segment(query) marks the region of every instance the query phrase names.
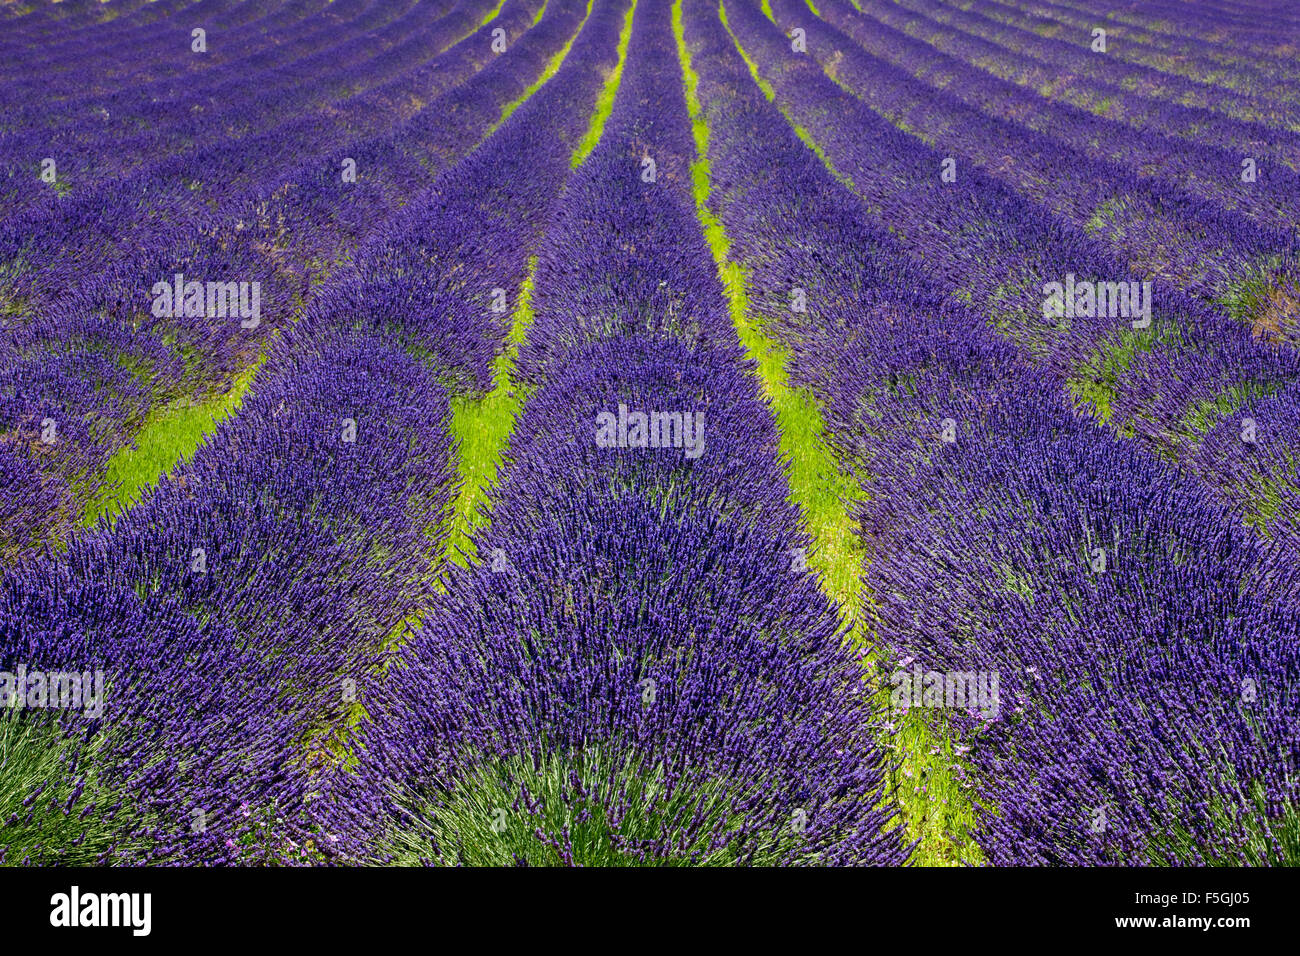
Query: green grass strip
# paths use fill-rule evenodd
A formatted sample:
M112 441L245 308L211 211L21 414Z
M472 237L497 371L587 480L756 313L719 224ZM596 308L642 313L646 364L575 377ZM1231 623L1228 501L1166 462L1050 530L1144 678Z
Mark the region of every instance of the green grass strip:
M800 505L818 547L810 562L822 576L827 591L854 620L858 617L861 557L856 530L845 511L844 502L860 497L857 485L837 464L823 437L825 430L817 404L809 390L793 388L789 382L786 351L751 321L747 290L747 276L743 264L730 258L730 245L722 224L709 206L711 177L708 156L708 127L697 96L698 76L689 63L678 0L673 7L673 24L686 81L686 98L698 157L690 166L697 211L727 295L734 327L748 355L758 363L758 373L765 397L778 420L782 453L788 456L792 499Z
M620 33L617 62L610 72L599 96L588 130L571 157L571 168L576 168L584 162L600 141L606 123L612 112L615 99L620 86L622 73L631 36L633 20L637 1L633 0L625 16L625 21Z
M496 480L510 436L531 390L514 379L514 367L534 317L532 306L537 256L529 258L526 274L518 293L504 350L493 363L493 385L481 396L452 396L450 429L456 445L456 467L462 485L448 512L438 518L448 523L447 541L440 555L432 562L431 571L435 574L450 562L464 568L477 557L472 535L488 526L489 492ZM632 18L636 0L631 3L620 38L618 62L606 82L605 90L595 109L587 137L596 129L596 144L605 121L595 122L602 104L612 105L630 37ZM342 735L327 746L345 764L353 760L351 733L367 715L360 702L351 706ZM385 647L401 646L407 632L418 627L422 620L419 609L414 609L385 636Z
M730 258L727 236L709 205L708 128L697 97L698 77L691 68L681 23L680 2L676 0L673 18L698 157L691 171L698 211L730 300L733 322L746 353L757 362L764 396L776 417L782 454L787 458L791 500L799 506L815 546L808 563L818 572L824 593L838 604L857 644L870 646L872 609L865 599L861 579L866 560L851 509L863 496L861 488L841 464L826 440L825 427L816 398L808 389L790 386L785 350L750 319L744 266ZM982 856L969 834L975 823L974 808L952 771L957 762L951 741L934 732L921 712L915 709L900 719L894 741L899 749L898 797L910 839L919 840L913 862L922 865L950 865L981 862ZM719 16L767 100L775 102L775 91L765 82L727 24L724 4L719 3ZM804 130L790 124L840 181L844 182ZM888 706L888 688L880 689L881 700Z
M506 0L498 0L497 6L489 12L473 31L465 36L471 35L497 18ZM546 5L543 4L543 11ZM538 16L540 19L540 12Z
M595 0L588 0L588 4L583 18L574 34L565 45L549 62L539 78L526 89L520 96L505 107L499 120L491 126L487 134L489 136L505 123L512 114L557 73L590 16Z
M492 388L481 397L454 397L451 402L452 418L451 430L458 446L458 468L462 486L454 505L445 559L466 567L476 556L472 535L487 525L488 492L497 479L506 446L531 389L513 378L518 356L534 317L532 303L537 259L535 255L529 261L527 274L520 287L504 351L494 360Z
M520 286L505 348L492 365L493 386L482 396L452 396L450 429L456 448L456 465L461 484L449 511L439 519L448 523L446 543L430 568L435 574L450 562L465 568L477 558L473 535L488 525L489 493L498 476L506 446L532 389L513 379L519 351L535 316L532 305L537 257L533 255L528 263L526 276ZM354 759L350 736L367 715L360 701L350 707L343 736L327 746L346 765ZM386 635L385 647L400 647L406 634L419 626L423 617L415 608Z
M1119 397L1122 380L1127 370L1140 353L1150 351L1156 344L1155 333L1123 329L1118 342L1105 341L1085 360L1079 363L1077 369L1066 382L1066 389L1076 410L1093 418L1102 424L1112 425L1120 436L1131 438L1134 434L1133 422L1112 422L1114 401Z
M102 517L112 522L180 464L191 459L200 445L228 418L238 409L264 360L262 356L235 378L230 389L199 401L182 399L152 411L132 443L120 449L109 459L100 489L88 502L82 520L83 526L92 526Z
M528 262L526 275L520 286L504 350L493 363L493 385L483 396L455 396L451 402L452 417L451 430L458 449L458 471L462 484L449 519L451 524L443 559L464 567L476 558L473 535L488 525L489 491L496 482L506 446L531 389L513 377L519 352L535 317L532 306L537 259L534 255ZM592 114L587 132L571 158L571 167L577 168L598 144L617 95L630 38L636 2L632 0L619 37L617 62L607 77ZM550 62L540 78L519 99L507 106L495 128L559 70L594 7L594 0L589 0L582 24L561 51Z

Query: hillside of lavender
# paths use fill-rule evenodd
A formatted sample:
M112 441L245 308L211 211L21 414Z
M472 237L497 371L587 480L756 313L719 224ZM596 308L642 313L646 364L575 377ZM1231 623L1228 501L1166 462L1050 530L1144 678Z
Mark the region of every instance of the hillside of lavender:
M425 866L1300 866L1300 6L1275 0L6 0L0 3L0 863L12 865Z

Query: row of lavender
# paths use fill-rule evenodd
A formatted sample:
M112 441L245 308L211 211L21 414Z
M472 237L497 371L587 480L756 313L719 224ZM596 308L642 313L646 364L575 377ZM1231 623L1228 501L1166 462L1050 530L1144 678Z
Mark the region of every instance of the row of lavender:
M380 335L342 332L295 343L291 356L269 368L237 418L221 428L192 461L108 530L75 539L63 559L36 561L6 574L0 599L0 669L25 681L3 717L8 762L4 791L4 850L12 862L289 862L314 859L332 846L312 844L311 772L330 756L333 739L378 669L381 643L417 602L440 542L426 527L450 502L448 400L433 373ZM70 674L82 675L78 700L55 699L54 688Z
M1054 101L1066 102L1135 126L1257 155L1258 151L1295 169L1294 134L1287 128L1272 128L1258 121L1238 118L1245 110L1245 99L1226 89L1196 84L1179 77L1144 68L1136 73L1090 51L1073 50L1066 43L1013 27L999 27L971 5L967 10L929 0L909 0L908 5L882 5L871 0L859 0L853 5L861 12L997 76L1033 90ZM1269 69L1286 66L1273 61Z
M989 116L962 100L968 96L989 101L980 91L994 85L998 100L1014 103L1016 114L1038 108L1036 96L968 67L952 90L939 91L910 75L910 58L928 59L934 51L837 0L827 0L821 21L799 4L780 4L782 24L788 28L798 23L822 41L809 44L808 52L822 63L839 54L831 70L837 82L877 112L955 159L958 178L966 168L979 167L1065 220L1111 244L1137 274L1169 279L1176 287L1213 303L1234 302L1259 329L1294 341L1296 319L1267 310L1266 290L1286 290L1295 279L1294 197L1283 185L1294 173L1259 162L1255 182L1243 182L1243 156L1226 150L1202 159L1187 156L1188 144L1155 137L1129 151L1109 151L1108 140L1129 141L1142 135L1108 122L1077 109L1057 107L1061 114L1049 135L1020 120ZM1163 176L1162 167L1190 162L1202 169L1204 177L1190 184L1184 174ZM1236 207L1264 193L1259 221ZM1069 127L1093 132L1071 143ZM949 56L950 69L960 68Z
M385 267L400 268L409 288L504 264L486 244L493 223L434 263L413 252L400 267L372 254L376 248L405 248L425 219L417 215L395 221L359 255L359 267L336 276L268 363L243 408L184 466L116 524L73 539L66 557L31 562L5 575L0 613L4 674L41 675L43 703L48 675L104 673L97 703L74 711L36 708L6 711L4 731L14 774L5 778L5 854L41 862L309 862L362 853L354 833L324 827L319 783L349 750L348 727L378 695L389 641L435 590L454 482L446 382L459 366L468 325L483 342L467 354L490 355L498 330L488 321L489 302L469 283L460 312L437 322L417 303L390 302L363 315L345 306L356 283L380 281ZM516 165L536 157L528 146L549 134L559 147L578 139L614 57L621 8L605 3L584 28L560 73L507 119L493 137L412 203L431 218L441 202L448 217L482 194L483 172L505 159ZM499 171L504 184L524 182L519 167ZM528 77L539 67L522 56L514 65ZM559 148L552 164L566 171L569 149ZM511 87L503 66L491 71L502 88ZM426 357L457 356L454 368Z
M1194 196L1268 226L1290 230L1294 225L1297 174L1292 167L1274 162L1250 149L1256 137L1235 132L1226 145L1215 145L1204 131L1192 138L1174 137L1148 129L1136 129L1067 104L1058 104L941 52L918 40L909 40L872 18L856 18L870 26L874 52L888 48L889 59L933 86L940 86L959 101L994 116L1049 135L1068 148L1088 151L1132 168L1139 177L1156 179L1182 188ZM1277 130L1264 123L1260 134L1294 164L1297 141L1288 124ZM829 6L825 15L836 23L854 18L835 15ZM1243 177L1245 159L1253 162L1253 174ZM850 15L853 9L845 2L837 8ZM870 0L863 9L875 10Z
M694 213L689 176L692 142L665 0L638 0L622 83L600 145L574 174L548 222L535 276L535 320L519 359L520 378L534 390L509 447L503 481L492 495L491 527L475 541L483 563L455 572L403 652L359 739L357 767L338 780L336 805L380 860L473 863L895 863L906 856L883 791L885 757L873 737L879 721L857 654L845 646L838 618L809 573L793 568L791 554L808 545L786 491L775 428L735 340L722 290Z
M1296 704L1300 690L1294 553L1259 539L1197 483L1073 413L1060 396L1058 378L1037 368L1032 355L991 335L981 314L954 301L898 239L879 225L878 209L843 190L752 81L734 41L754 50L771 26L757 10L726 4L727 31L710 3L687 4L686 34L709 127L715 207L749 273L756 308L793 355L792 374L821 398L833 443L868 492L857 515L870 559L864 585L878 617L885 681L986 674L997 679L996 705L952 713L979 812L975 839L991 863L1287 862L1295 860ZM902 704L943 705L908 694Z
M1149 277L1095 234L1003 184L997 171L969 165L951 182L944 182L945 146L934 148L901 131L838 88L765 21L737 16L738 39L759 59L784 108L813 135L837 170L890 228L931 283L977 306L1011 339L1025 345L1068 386L1078 401L1089 403L1122 434L1137 433L1154 451L1190 467L1195 460L1215 465L1193 469L1253 521L1300 542L1296 518L1300 482L1294 481L1300 388L1293 332L1248 327L1213 304L1185 295L1179 283L1150 278L1149 313L1118 316L1101 310L1044 317L1044 284L1074 278L1077 288L1137 283ZM776 0L772 8L783 24L804 23L814 58L842 69L845 62L866 60L843 36L802 15L794 0ZM1089 168L1077 154L1072 161L1097 179L1088 189L1114 189L1115 169ZM1126 240L1147 259L1163 252L1148 235ZM1173 196L1161 196L1161 208L1184 217L1188 210ZM1220 435L1212 445L1201 444L1211 428ZM1215 448L1221 455L1210 459L1204 449Z
M222 143L232 147L251 133L272 129L299 110L318 111L323 96L334 98L370 87L369 70L378 69L376 81L383 81L385 67L421 49L424 31L440 21L453 25L462 16L443 17L437 6L390 5L385 9L361 1L303 21L291 7L280 16L258 21L255 30L204 20L204 52L193 51L190 29L171 21L122 46L107 45L101 57L96 42L81 65L92 80L59 90L58 74L46 75L73 51L51 50L50 63L24 62L23 78L6 86L7 120L3 143L9 208L51 208L60 191L79 191L107 182L182 151ZM56 174L43 190L27 188L45 156L54 160ZM465 33L491 8L484 5L472 22L461 24Z
M157 233L138 223L120 245L102 241L105 228L120 235L119 219L138 216L135 201L92 193L78 208L41 220L6 224L14 262L13 285L26 288L14 331L5 341L4 475L9 494L0 537L8 554L26 554L78 523L85 503L99 491L104 461L130 439L150 412L221 387L271 343L267 336L294 318L314 283L431 178L490 130L508 104L521 96L572 34L584 12L579 0L559 2L533 27L538 3L509 3L500 16L417 71L410 89L429 88L428 107L377 138L340 132L341 142L296 163L253 190L234 189L198 224L185 217L185 206L169 210L181 220ZM178 273L188 282L240 280L237 300L226 317L208 317L206 300L193 316L178 300L170 310L154 308L158 281L172 287ZM462 29L454 25L431 39L433 54ZM492 49L495 30L506 30L508 53L498 56ZM393 110L376 109L377 114L398 121ZM142 196L153 195L147 183L138 184ZM357 175L345 175L350 159Z
M1157 30L1134 28L1095 4L1087 12L1077 4L1045 3L1012 4L1002 0L988 4L978 0L974 5L995 21L1059 37L1077 49L1090 46L1076 31L1087 37L1101 16L1110 32L1122 40L1120 56L1125 66L1159 72L1203 86L1216 86L1239 90L1252 98L1296 100L1294 88L1287 89L1287 80L1295 76L1295 63L1287 47L1299 36L1294 10L1280 9L1232 14L1198 4L1164 8L1174 16Z

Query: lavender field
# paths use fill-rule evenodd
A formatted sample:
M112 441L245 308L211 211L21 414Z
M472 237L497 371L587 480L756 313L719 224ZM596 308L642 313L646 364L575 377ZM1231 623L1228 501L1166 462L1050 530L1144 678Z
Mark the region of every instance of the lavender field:
M12 865L220 865L1289 866L1300 854L1300 5L1267 0L3 0L0 20L0 862Z

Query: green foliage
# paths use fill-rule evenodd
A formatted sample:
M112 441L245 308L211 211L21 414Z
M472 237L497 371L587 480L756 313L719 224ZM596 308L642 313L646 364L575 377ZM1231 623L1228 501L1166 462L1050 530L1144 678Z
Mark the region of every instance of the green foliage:
M152 413L132 444L121 449L111 457L98 492L88 501L82 524L90 527L102 517L112 521L179 464L192 458L196 450L221 423L238 409L261 364L260 360L237 377L228 390L199 401L182 399Z
M721 781L705 786L672 786L663 764L647 766L610 756L624 747L591 747L576 753L555 753L536 760L531 756L488 760L449 793L426 797L409 792L397 801L410 815L405 826L394 833L385 849L393 854L395 863L483 866L674 866L773 865L789 857L805 839L794 824L743 842L738 837L711 850L712 834L739 830L744 820L736 809L745 795ZM695 820L689 831L697 835L691 843L675 843L669 856L646 851L653 845L680 835Z
M85 759L102 745L104 739L81 740L65 732L62 722L67 717L54 710L21 709L0 706L0 845L8 865L20 865L29 858L31 865L91 865L121 838L121 827L113 823L122 816L109 810L117 801L98 792L94 761Z

